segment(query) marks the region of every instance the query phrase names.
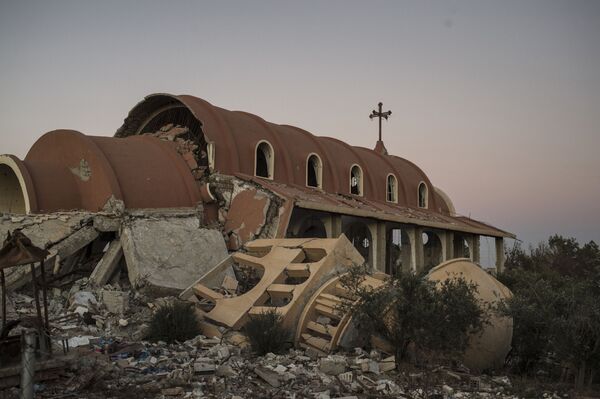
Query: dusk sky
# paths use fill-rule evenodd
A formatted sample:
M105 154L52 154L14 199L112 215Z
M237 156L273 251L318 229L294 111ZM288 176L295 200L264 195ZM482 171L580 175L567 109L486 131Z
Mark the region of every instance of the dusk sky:
M383 137L388 151L417 163L453 200L458 212L515 233L527 244L543 240L555 233L600 243L600 1L333 1L205 1L0 1L0 153L11 153L23 158L32 143L46 131L67 127L92 135L113 135L131 108L146 95L156 92L195 95L223 108L248 111L276 123L296 125L318 135L335 137L352 144L373 148L377 138L377 123L367 117L379 101L394 113L384 125Z

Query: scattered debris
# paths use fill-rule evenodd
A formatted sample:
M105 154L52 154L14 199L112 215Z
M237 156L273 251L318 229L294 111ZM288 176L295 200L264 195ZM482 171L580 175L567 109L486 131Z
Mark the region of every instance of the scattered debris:
M31 225L37 227L51 221L56 229L61 226L61 240L48 243L53 259L47 265L53 282L48 288L48 304L53 351L61 363L61 368L44 366L35 389L38 396L51 398L84 397L92 399L135 395L139 397L243 398L252 397L310 398L419 397L468 398L475 392L506 399L511 398L509 377L472 375L463 368L451 369L440 367L414 372L396 371L396 358L387 352L350 347L351 354L323 339L340 327L340 315L335 303L343 293L336 284L340 268L360 261L346 239L323 240L297 239L284 243L277 240L257 240L247 244L247 251L215 262L216 268L187 273L185 281L197 281L180 296L191 301L203 326L203 334L183 342L170 343L145 341L152 314L166 304L173 303L174 297L155 297L165 293L151 275L141 279L140 269L157 271L162 258L152 257L169 246L172 256L181 255L184 238L190 231L206 240L198 248L204 258L184 254L198 270L198 264L208 264L206 249L210 248L213 254L226 253L222 235L217 230L200 229L197 217L188 214L173 216L175 229L157 234L164 216L120 215L118 227L112 216L90 218L75 214L59 219L41 219ZM230 327L239 327L247 314L269 308L278 308L291 326L300 324L303 332L301 345L283 354L253 355L244 334ZM37 310L26 282L19 290L11 289L7 296L7 315L9 320L23 320L11 333L18 335ZM13 366L0 370L0 386L6 387L6 398L18 397L18 374ZM230 323L216 323L211 313L222 301L239 301L243 310L228 314ZM258 273L257 264L265 264L264 272ZM313 302L305 302L321 289ZM30 223L29 216L16 223ZM293 301L304 296L306 301Z

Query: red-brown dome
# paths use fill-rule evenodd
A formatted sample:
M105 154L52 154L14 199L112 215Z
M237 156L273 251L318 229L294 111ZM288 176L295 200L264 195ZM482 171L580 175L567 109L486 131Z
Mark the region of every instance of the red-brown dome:
M254 175L256 147L262 141L268 141L273 148L274 168L273 180L280 183L302 186L306 185L306 162L310 154L317 154L322 161L322 189L327 192L350 195L350 170L353 165L359 165L363 174L363 195L366 200L386 202L386 183L388 174L394 175L398 182L398 204L403 206L418 207L418 189L421 182L427 186L427 203L429 209L438 212L449 213L445 202L437 193L426 174L414 164L400 157L382 154L370 149L353 146L331 137L319 137L297 127L270 123L255 115L244 112L228 110L214 106L202 99L187 95L154 94L147 97L132 109L116 136L121 137L153 131L157 128L153 122L168 114L178 120L190 122L193 117L197 123L197 129L214 148L214 161L213 170L224 174L233 175L238 173Z

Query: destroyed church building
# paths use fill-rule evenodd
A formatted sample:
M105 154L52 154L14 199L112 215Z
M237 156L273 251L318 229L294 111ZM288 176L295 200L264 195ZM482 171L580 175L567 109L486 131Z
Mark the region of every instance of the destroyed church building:
M303 237L338 238L343 232L374 270L393 274L399 269L417 271L427 270L447 260L466 257L479 263L479 236L494 237L496 244L496 269L501 271L504 261L503 239L514 235L473 219L457 215L451 199L435 185L421 169L406 159L388 154L382 141L378 141L374 149L352 146L334 138L316 136L297 127L270 123L253 114L219 108L197 97L155 94L147 97L133 108L113 138L90 136L71 130L56 130L43 135L31 148L24 160L8 154L0 157L0 213L38 214L69 210L101 211L110 200L122 201L126 209L172 208L201 208L205 225L220 225L229 251L235 251L256 238L296 238Z
M152 297L176 296L191 303L204 336L221 337L231 331L240 331L251 317L274 309L293 332L296 346L324 355L339 349L371 344L390 354L377 331L361 334L350 313L339 306L355 298L341 283L340 277L354 266L368 265L371 273L364 281L365 287L380 289L390 275L401 272L424 272L431 281L441 281L459 274L478 286L478 298L490 303L509 297L511 292L480 266L480 236L493 237L496 244L496 271L502 271L504 260L504 239L514 235L478 221L457 215L451 200L414 163L388 153L380 138L372 149L352 146L333 138L316 136L297 127L273 124L246 112L224 110L196 97L155 94L145 98L131 110L114 137L89 136L73 130L55 130L40 137L23 160L11 155L0 155L0 235L18 230L49 255L42 264L56 287L87 285L87 289L97 290L105 308L113 308L133 291ZM465 365L480 369L501 365L511 346L512 319L495 315L477 337L473 336L464 355ZM32 280L33 268L16 267L5 277L8 291L25 287ZM127 289L113 292L112 285Z

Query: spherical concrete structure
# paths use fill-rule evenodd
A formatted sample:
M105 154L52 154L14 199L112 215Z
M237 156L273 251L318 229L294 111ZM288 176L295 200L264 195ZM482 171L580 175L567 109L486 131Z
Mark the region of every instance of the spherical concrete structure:
M479 370L501 367L511 347L513 328L513 318L502 317L498 315L492 314L489 320L489 324L485 325L481 333L471 337L469 345L464 355L464 362L470 369ZM428 273L427 278L433 281L442 281L455 277L462 277L468 282L477 284L478 299L486 303L495 304L512 296L510 290L478 265L466 259L454 259L443 263L434 268Z

